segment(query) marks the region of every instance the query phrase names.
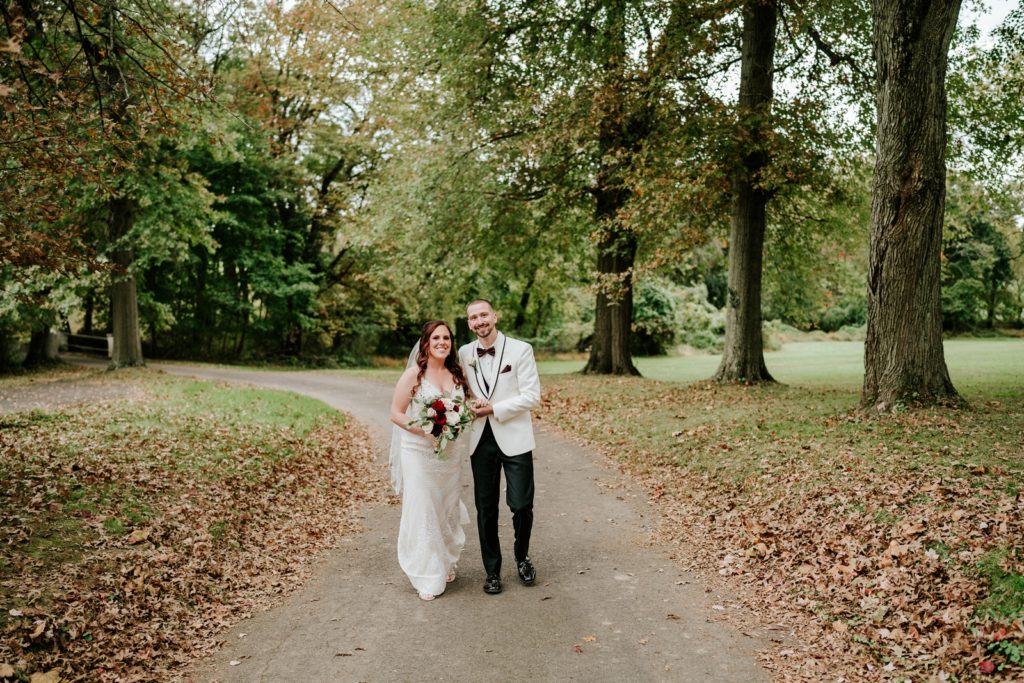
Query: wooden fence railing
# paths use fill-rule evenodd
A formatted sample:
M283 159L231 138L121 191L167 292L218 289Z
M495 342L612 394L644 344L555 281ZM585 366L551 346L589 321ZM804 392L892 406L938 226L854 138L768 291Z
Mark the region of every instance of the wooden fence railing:
M113 336L109 334L104 336L76 334L67 334L61 333L61 348L65 348L69 351L92 354L103 355L109 358L112 357L113 340Z

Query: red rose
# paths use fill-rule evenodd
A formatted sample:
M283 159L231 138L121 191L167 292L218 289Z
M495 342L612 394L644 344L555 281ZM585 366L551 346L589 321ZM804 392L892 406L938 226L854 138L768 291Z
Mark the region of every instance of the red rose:
M438 400L434 401L431 406L435 411L440 412L445 412L445 406L442 400L438 399Z
M439 413L433 418L436 425L444 425L447 421L445 413Z
M982 673L987 674L991 674L995 672L996 668L995 664L989 660L984 660L979 663L979 668Z

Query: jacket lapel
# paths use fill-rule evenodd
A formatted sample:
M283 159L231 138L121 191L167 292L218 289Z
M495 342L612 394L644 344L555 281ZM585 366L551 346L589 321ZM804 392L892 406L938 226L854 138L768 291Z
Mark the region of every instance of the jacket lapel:
M489 399L494 392L499 379L506 345L506 337L499 332L499 336L495 343L495 352L494 361L492 365L492 371L488 379L490 390L487 397Z
M484 375L481 366L481 359L476 350L480 347L479 341L475 341L470 350L470 354L472 370L474 375L473 380L476 386L475 388L478 395L483 397L489 399L491 392L485 389Z
M480 346L479 341L474 342L470 352L473 368L474 379L476 387L484 398L490 399L500 376L505 349L505 336L499 332L499 336L495 343L495 355L491 373L485 377L477 350Z

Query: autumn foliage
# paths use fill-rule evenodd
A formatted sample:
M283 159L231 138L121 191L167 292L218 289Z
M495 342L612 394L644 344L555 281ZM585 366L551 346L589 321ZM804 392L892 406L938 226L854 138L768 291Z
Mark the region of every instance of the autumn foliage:
M4 608L0 618L0 663L23 676L57 670L63 680L158 681L215 644L215 636L228 625L271 604L301 583L318 554L355 526L354 511L386 490L364 429L326 413L306 427L274 423L235 408L196 414L179 402L186 382L163 379L142 390L141 374L128 384L134 399L119 401L116 415L107 403L55 412L28 412L0 418L0 475L4 502L0 510L0 594ZM190 400L205 406L202 385Z
M914 681L972 680L990 666L999 680L1019 680L1024 670L1013 658L1024 640L1019 589L1012 588L1024 573L1024 498L1020 491L1020 400L988 401L971 413L910 412L888 421L871 422L835 409L836 391L695 384L685 387L648 381L620 382L602 390L594 383L575 377L548 383L544 416L611 456L646 487L661 513L660 539L680 548L677 560L727 583L777 642L762 658L779 680Z

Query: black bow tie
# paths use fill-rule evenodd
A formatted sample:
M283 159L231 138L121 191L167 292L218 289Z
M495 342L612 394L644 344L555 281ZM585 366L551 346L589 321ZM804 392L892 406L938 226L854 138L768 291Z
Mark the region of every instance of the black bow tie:
M478 357L482 357L488 355L495 356L495 349L492 345L492 347L486 348L481 347L477 347L476 352Z

